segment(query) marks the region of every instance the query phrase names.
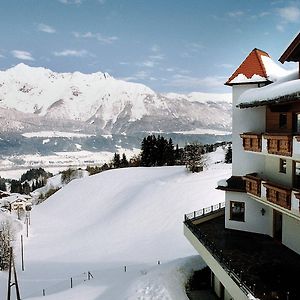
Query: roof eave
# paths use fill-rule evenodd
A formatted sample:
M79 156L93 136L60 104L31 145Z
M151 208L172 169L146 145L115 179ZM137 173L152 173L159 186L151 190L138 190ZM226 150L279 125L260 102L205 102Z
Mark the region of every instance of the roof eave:
M255 101L251 103L241 103L236 106L237 108L241 108L241 109L268 105L273 104L289 103L294 102L300 99L300 90L299 92L286 95L278 97L273 99L265 100Z
M300 44L300 33L298 33L298 34L291 43L281 56L279 59L279 62L283 63L282 64L287 61L298 61L290 57L293 52Z
M240 85L253 84L268 83L268 84L274 82L272 81L271 81L267 79L263 81L244 82L233 83L227 82L223 84L229 86Z

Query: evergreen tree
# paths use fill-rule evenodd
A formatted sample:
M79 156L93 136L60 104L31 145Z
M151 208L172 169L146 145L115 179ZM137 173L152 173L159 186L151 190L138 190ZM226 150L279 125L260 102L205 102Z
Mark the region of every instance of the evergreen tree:
M122 158L120 163L120 167L122 168L130 166L129 165L129 163L126 157L125 153L123 153Z
M114 155L113 161L112 163L114 168L120 168L121 162L120 158L120 154L116 153Z
M231 144L229 144L225 155L225 163L230 164L228 163L232 163L232 149Z
M157 139L154 135L149 135L148 137L143 139L141 146L141 166L153 166L174 165L175 160L174 157L174 147L172 139L167 140L162 136L158 135Z
M184 147L184 159L186 166L190 172L198 172L202 171L205 165L205 156L203 153L203 147L202 145L197 143L192 143L194 144L189 144Z

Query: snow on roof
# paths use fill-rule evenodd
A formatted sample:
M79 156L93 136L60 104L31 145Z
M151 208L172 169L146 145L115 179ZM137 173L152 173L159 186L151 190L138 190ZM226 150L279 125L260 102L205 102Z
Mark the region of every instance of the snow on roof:
M256 48L250 52L250 53L235 72L232 75L225 84L227 85L242 84L248 83L267 82L273 82L277 81L281 77L287 75L287 71L275 63L271 58L268 53L265 52Z
M300 99L300 80L298 76L298 70L288 72L286 76L280 78L276 82L260 88L256 88L248 90L241 94L237 102L237 105L242 108L245 107L249 107L254 106L263 105L272 101L280 101L284 99L290 98L292 97L293 99L298 98Z

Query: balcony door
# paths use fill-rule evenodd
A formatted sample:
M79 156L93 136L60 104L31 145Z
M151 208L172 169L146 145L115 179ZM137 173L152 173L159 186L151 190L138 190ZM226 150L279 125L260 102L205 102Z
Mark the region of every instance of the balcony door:
M300 113L294 113L293 116L293 132L296 133L300 133Z
M300 189L300 162L296 161L294 161L293 170L293 187L297 189Z
M275 210L273 210L273 238L278 241L281 242L282 242L282 213L279 212Z

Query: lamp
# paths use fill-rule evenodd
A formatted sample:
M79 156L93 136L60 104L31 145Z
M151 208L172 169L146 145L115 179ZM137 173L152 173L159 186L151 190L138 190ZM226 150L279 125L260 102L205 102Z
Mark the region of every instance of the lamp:
M263 216L264 216L266 211L265 210L263 207L260 211L262 215Z

